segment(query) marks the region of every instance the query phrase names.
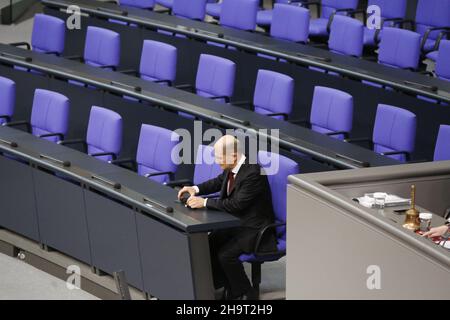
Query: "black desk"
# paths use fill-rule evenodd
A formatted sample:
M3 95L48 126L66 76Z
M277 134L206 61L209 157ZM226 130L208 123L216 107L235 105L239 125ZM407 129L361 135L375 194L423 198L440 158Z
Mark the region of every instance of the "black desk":
M83 13L90 16L81 16L81 29L66 31L66 55L82 54L87 26L93 25L110 29L121 34L122 49L121 64L123 68L138 68L143 40L151 39L168 43L177 47L179 57L176 83L194 83L200 53L204 53L221 56L235 62L237 66L234 100L252 100L257 70L262 69L273 70L291 76L295 81L294 106L291 118L309 118L314 86L323 86L335 88L347 92L353 96L355 104L354 114L353 137L371 136L378 103L388 104L406 109L416 114L418 118L417 139L414 157L418 159L432 159L439 124L450 124L450 107L418 99L417 94L449 103L450 99L450 82L432 78L410 71L391 68L372 62L331 53L326 50L272 38L260 34L232 29L197 21L193 21L163 14L132 8L126 8L128 15L113 14L96 9L99 7L120 10L124 9L114 5L82 0L70 2L79 5ZM45 0L45 13L67 19L67 14L54 8L64 8L69 2L55 0ZM344 77L338 77L311 70L309 65L341 73ZM368 80L392 87L394 91L374 87L364 84L360 80ZM435 92L418 86L405 85L404 80L428 86L435 86L439 89ZM287 60L288 64L257 56L258 52ZM139 27L133 27L107 22L112 19L132 22ZM239 50L230 50L207 44L207 41L233 46ZM159 31L169 31L188 36L185 38L164 34ZM332 59L329 63L311 58L307 56ZM217 34L223 34L222 39Z
M450 103L450 83L446 81L428 77L420 74L383 66L372 62L332 53L328 51L310 46L277 39L253 32L248 32L202 22L135 8L116 5L99 1L85 0L43 0L42 3L49 8L60 8L65 9L70 5L76 5L80 7L81 11L95 17L119 20L154 30L159 29L187 36L192 39L199 39L205 41L211 41L234 47L251 52L266 54L304 65L318 67L339 73L346 76L360 80L370 80L408 93L419 94ZM432 85L439 89L435 92L426 89ZM419 85L405 84L405 80ZM328 62L322 59L332 59Z
M135 152L141 123L149 123L166 127L170 129L187 128L193 132L193 121L179 116L175 111L183 111L194 115L203 120L205 130L208 123L226 129L238 129L249 130L256 136L278 142L281 148L299 151L328 166L326 169L360 167L364 161L373 166L377 166L397 164L398 162L367 149L340 141L299 126L254 113L254 112L208 99L177 89L160 85L116 72L105 70L62 58L29 51L11 46L0 44L0 62L6 65L0 67L0 74L10 78L18 83L18 98L24 100L18 101L17 106L26 106L27 112L18 114L17 119L29 119L33 88L42 87L57 91L68 96L71 102L69 138L85 136L88 114L91 106L97 103L117 111L124 118L124 157L132 156ZM102 90L81 87L66 83L70 78L96 87ZM38 70L42 74L26 72L14 69L11 65L19 65ZM138 103L122 98L122 95L138 98L147 103ZM279 137L273 134L273 129L280 129ZM302 161L306 163L312 159L303 156ZM28 88L29 83L36 82L35 86ZM22 57L30 57L33 61L28 61ZM142 91L135 91L134 87L140 87ZM23 86L26 90L22 91Z
M93 158L72 149L39 139L27 133L6 127L0 127L0 176L0 196L2 207L0 218L0 226L11 230L78 259L110 274L119 270L124 270L129 283L139 289L162 299L203 299L214 298L209 257L208 231L238 226L240 221L231 215L220 211L190 210L175 201L176 191L129 171ZM71 161L71 167L65 167L56 160ZM109 182L121 183L121 189L115 189ZM12 147L3 141L17 142L18 147ZM174 208L172 213L165 212L166 205ZM145 202L144 198L158 202ZM51 155L54 159L42 157Z

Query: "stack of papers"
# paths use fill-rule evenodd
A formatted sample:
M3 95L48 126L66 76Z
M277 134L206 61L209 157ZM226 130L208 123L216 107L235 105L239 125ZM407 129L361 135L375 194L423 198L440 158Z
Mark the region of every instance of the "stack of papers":
M388 194L385 200L385 207L401 206L406 205L410 205L410 199L401 198L401 197L392 194ZM373 208L375 203L375 200L373 196L373 193L369 193L362 197L354 198L352 200L356 201L363 206L369 208Z

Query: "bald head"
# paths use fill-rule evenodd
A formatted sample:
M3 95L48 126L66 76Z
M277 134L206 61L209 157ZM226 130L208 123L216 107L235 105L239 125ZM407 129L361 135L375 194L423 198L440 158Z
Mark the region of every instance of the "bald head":
M242 154L239 147L239 141L234 136L226 135L217 140L214 146L214 152L215 160L221 167L221 168L225 170L234 168L238 162Z

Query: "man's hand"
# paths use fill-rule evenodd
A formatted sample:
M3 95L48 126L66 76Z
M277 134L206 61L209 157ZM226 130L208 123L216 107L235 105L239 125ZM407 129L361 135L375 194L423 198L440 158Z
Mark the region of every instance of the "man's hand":
M203 208L204 206L205 199L201 197L191 196L187 201L187 205L191 208L195 209L196 208Z
M425 237L436 237L444 235L447 231L448 230L448 226L444 225L445 226L434 227L436 228L431 228L430 231L427 232L422 235Z
M196 193L196 191L194 187L190 186L186 186L182 188L178 193L178 199L181 200L181 197L183 193L188 193L191 195L189 196L194 196Z

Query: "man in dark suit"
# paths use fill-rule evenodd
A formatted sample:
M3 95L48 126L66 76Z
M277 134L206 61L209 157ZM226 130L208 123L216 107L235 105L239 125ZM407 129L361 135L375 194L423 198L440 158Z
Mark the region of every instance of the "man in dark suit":
M228 212L240 218L241 222L241 227L211 232L209 239L214 282L216 289L225 287L225 298L232 299L245 299L252 300L258 298L246 275L242 264L239 260L239 256L243 253L250 253L254 251L256 239L261 229L274 221L274 215L271 192L267 177L258 164L249 164L244 154L240 151L238 141L234 136L226 135L217 141L214 147L214 154L215 160L224 171L217 177L196 186L185 187L180 190L178 195L179 199L185 191L191 194L186 204L192 208L207 208L220 210ZM276 238L274 233L264 238L261 247L263 251L276 251ZM221 191L218 199L211 198L207 199L197 196L211 194Z

